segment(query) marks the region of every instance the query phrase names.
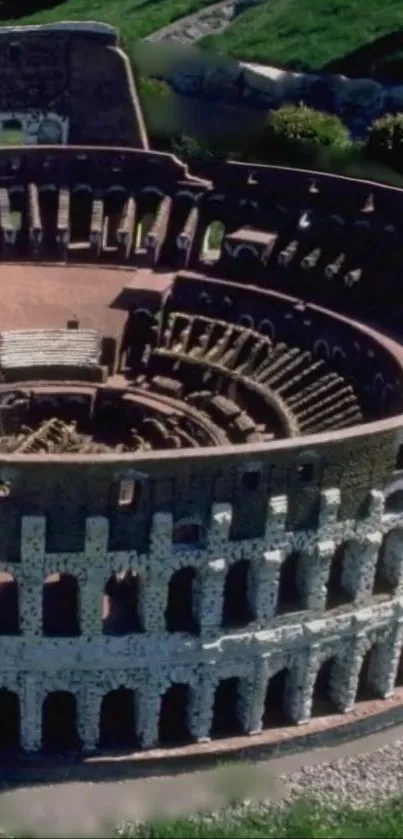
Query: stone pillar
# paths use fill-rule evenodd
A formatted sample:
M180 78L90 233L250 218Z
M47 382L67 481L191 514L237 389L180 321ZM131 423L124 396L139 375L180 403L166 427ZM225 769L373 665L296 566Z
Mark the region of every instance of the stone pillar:
M165 631L165 612L167 603L168 587L168 579L165 574L158 575L151 573L141 581L140 589L139 608L141 620L144 627L144 631L148 634L163 634Z
M328 582L332 559L335 552L335 543L331 540L318 542L311 556L306 558L305 566L306 570L305 580L306 590L306 602L308 610L325 612L328 592Z
M44 517L22 517L21 546L21 571L19 577L20 582L19 589L20 625L22 634L29 637L40 637L42 633L42 603L44 579L45 550L46 542L46 521Z
M272 620L276 613L280 572L281 565L284 559L284 551L278 550L274 550L265 552L261 561L253 564L254 590L254 595L252 605L256 620L259 625L264 627Z
M80 622L81 634L88 637L92 637L96 635L102 634L102 612L103 594L105 582L103 570L101 569L89 566L86 573L81 574L79 579L80 593L79 604L80 602Z
M266 695L268 683L268 663L266 659L260 659L256 662L253 687L253 693L249 707L249 717L247 727L248 733L251 735L260 733L262 730Z
M144 694L146 713L139 724L139 734L143 748L148 749L158 746L158 736L159 720L163 690L160 679L155 676L150 676L147 681Z
M97 749L99 738L100 714L102 699L102 689L93 685L87 685L83 687L78 699L78 716L79 732L84 752L92 752Z
M198 577L198 590L196 599L197 616L200 628L200 632L202 636L217 632L221 626L222 620L224 589L227 570L227 562L223 559L217 559L208 563L207 567L203 568Z
M345 559L345 569L342 579L342 585L345 585L345 578L348 573L349 579L349 585L345 588L355 591L355 603L358 605L364 605L369 602L372 595L379 549L381 544L382 538L381 533L375 533L370 535L366 536L365 540L359 543L354 543L356 547L355 555Z
M354 708L359 676L366 647L366 637L364 633L359 633L347 643L343 656L343 658L338 657L335 665L332 681L334 686L331 698L336 702L342 713L347 713ZM337 686L337 695L336 692L336 684Z
M299 725L308 722L311 716L313 693L316 677L318 670L318 661L320 645L316 644L311 646L309 650L301 652L300 658L290 675L290 680L286 690L286 698L287 710L293 722Z
M38 686L36 677L33 675L25 674L23 681L21 696L21 745L24 750L28 752L34 752L40 750L41 746L41 736L42 718L41 695Z
M337 523L339 510L341 502L341 494L339 488L332 488L321 492L320 497L320 508L318 526L321 541L326 541L333 538L334 528Z
M189 725L191 733L197 742L209 742L210 736L213 712L216 682L210 668L204 667L201 672L199 685L193 694L189 720Z
M287 496L283 495L271 497L268 504L268 513L266 521L265 536L266 545L270 545L276 542L284 536L286 529L288 510L288 501Z
M375 647L372 654L369 672L369 680L375 692L383 698L387 698L393 694L397 672L403 641L403 617L392 627L387 638Z
M210 555L220 556L222 549L227 545L232 522L233 509L231 504L225 503L214 504L212 508L211 523L208 533L207 540L207 549Z

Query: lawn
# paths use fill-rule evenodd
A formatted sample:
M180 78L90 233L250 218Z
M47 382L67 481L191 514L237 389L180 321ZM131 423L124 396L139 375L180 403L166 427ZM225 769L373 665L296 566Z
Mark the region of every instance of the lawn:
M199 10L206 5L206 0L58 0L36 0L36 3L22 0L13 0L15 11L14 21L9 18L11 4L9 0L3 0L0 4L0 22L3 18L4 25L11 25L16 21L20 24L39 24L70 20L79 20L83 21L94 20L110 24L118 28L126 38L144 37L176 20L181 17ZM42 10L22 17L21 11L34 6L38 7L42 6ZM2 19L2 7L4 15Z
M403 3L399 0L267 0L263 5L247 11L231 26L220 34L203 38L202 45L220 52L250 61L283 65L291 65L297 69L320 68L325 64L350 52L379 37L403 28Z
M338 808L297 803L291 808L270 815L251 811L234 819L229 810L227 817L222 816L218 819L173 821L139 827L138 829L120 833L120 836L133 836L145 839L222 839L297 839L403 839L403 808L400 798L375 809L367 810L352 810L346 807Z

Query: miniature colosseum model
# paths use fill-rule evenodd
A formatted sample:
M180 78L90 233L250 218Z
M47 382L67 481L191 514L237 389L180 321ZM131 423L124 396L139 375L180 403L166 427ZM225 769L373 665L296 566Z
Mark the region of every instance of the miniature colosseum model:
M108 27L70 25L2 33L2 72L10 87L0 84L1 112L33 131L27 146L0 149L0 226L2 301L0 313L0 661L0 746L28 751L152 747L244 733L257 734L267 727L303 723L333 707L348 714L365 696L388 697L403 680L403 472L403 351L398 337L400 312L395 296L403 268L403 193L397 189L321 174L231 163L217 167L211 181L193 177L182 163L170 155L150 151L128 63ZM42 146L39 113L60 123L64 144ZM38 75L38 54L42 76L36 89L26 84L30 69ZM88 104L99 110L91 123Z

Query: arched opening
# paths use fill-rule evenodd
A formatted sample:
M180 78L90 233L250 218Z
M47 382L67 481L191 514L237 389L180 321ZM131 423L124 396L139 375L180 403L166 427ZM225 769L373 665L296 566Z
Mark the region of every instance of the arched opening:
M18 119L9 119L11 120L6 120L2 123L0 139L2 146L20 146L24 145L24 132L22 124Z
M230 677L220 681L215 692L212 723L211 728L211 736L217 738L235 735L242 733L242 725L239 716L239 707L240 679L236 677Z
M291 721L286 709L286 691L290 675L288 668L283 668L270 678L267 685L262 722L263 728L273 728L288 725Z
M348 588L346 584L345 572L346 568L346 556L348 549L348 544L340 544L336 550L331 562L330 571L327 586L327 592L326 609L330 609L353 602L355 597Z
M19 748L20 744L20 707L19 698L17 694L4 688L0 689L0 751L13 751Z
M57 232L57 222L59 198L59 192L57 188L49 186L39 190L40 211L43 233L43 242L45 250L55 247Z
M60 637L76 636L80 634L79 621L79 592L77 580L72 575L55 573L46 578L43 589L43 634L47 636Z
M373 661L373 657L376 651L376 644L368 650L363 659L360 671L357 687L355 701L357 703L363 701L367 701L375 698L379 698L377 693L373 686L371 679L371 666Z
M277 611L278 614L302 610L306 607L305 600L300 583L300 571L301 555L294 551L286 557L282 564L280 571L278 594Z
M239 560L232 565L227 572L224 589L222 621L222 627L240 627L245 626L254 619L249 599L251 564L249 560Z
M403 532L399 530L395 530L390 532L384 539L380 547L377 560L374 579L373 590L373 595L394 594L399 582L400 571L403 561Z
M169 581L168 592L168 601L165 614L166 628L168 632L184 632L196 635L199 629L193 610L194 606L194 586L196 574L195 569L190 567L185 567L173 573Z
M108 693L102 700L100 718L100 727L99 746L106 749L123 748L131 749L138 746L138 741L136 728L135 697L133 690L121 687Z
M201 252L201 260L210 263L215 263L220 259L225 235L225 226L221 220L215 220L210 223L207 228L203 240Z
M335 657L332 657L323 662L317 674L313 692L311 716L324 716L335 713L339 710L332 699L330 693L334 670L337 662Z
M70 213L70 244L78 246L87 246L89 242L91 222L93 194L91 188L83 187L75 190L71 192Z
M159 721L159 744L166 746L180 745L191 742L192 738L189 729L188 720L190 696L190 690L188 684L176 683L170 686L165 693L162 698Z
M6 572L0 572L0 635L15 635L19 633L19 607L18 584L14 577L10 574Z
M45 752L60 752L73 751L78 749L80 744L77 727L77 721L76 700L74 695L67 691L58 691L48 694L44 701L42 709L42 747Z
M385 502L385 513L401 513L403 510L403 489L398 489L386 497Z
M56 145L62 143L63 139L62 127L58 120L51 118L44 118L40 124L38 129L37 142L38 145Z
M173 543L177 545L191 545L196 546L201 543L201 526L199 522L180 522L175 525L173 531Z
M124 635L144 631L140 615L140 584L138 575L129 571L114 573L109 579L105 587L103 601L103 634L118 635Z
M395 687L402 687L403 685L403 647L402 647L397 668L395 682Z

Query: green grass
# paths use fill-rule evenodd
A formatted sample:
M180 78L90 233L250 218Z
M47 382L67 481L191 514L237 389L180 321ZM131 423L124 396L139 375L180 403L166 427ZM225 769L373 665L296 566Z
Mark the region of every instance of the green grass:
M298 839L403 839L403 803L399 798L375 809L365 810L353 810L346 807L337 809L307 802L297 803L292 808L269 815L251 811L243 816L237 818L231 817L230 811L227 817L223 816L218 820L205 820L199 819L164 822L146 825L122 835L135 836L144 839L219 839Z
M70 20L89 21L93 20L107 23L118 28L124 37L128 39L146 36L181 17L197 11L206 5L206 0L63 0L52 8L44 9L25 17L18 15L18 0L15 0L16 13L15 18L19 24L39 24ZM13 21L5 20L3 25L12 25ZM0 21L1 19L1 3L0 5Z
M320 68L326 63L381 36L403 28L403 3L399 0L268 0L261 6L247 11L230 27L221 34L204 38L202 44L222 53L247 60L285 65L290 63L294 66Z

